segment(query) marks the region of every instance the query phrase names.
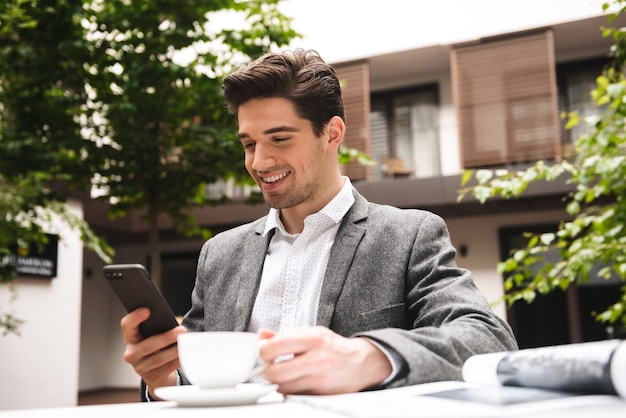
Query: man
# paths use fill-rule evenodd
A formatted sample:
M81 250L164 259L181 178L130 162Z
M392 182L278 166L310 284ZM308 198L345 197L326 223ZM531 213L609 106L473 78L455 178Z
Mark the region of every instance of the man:
M224 78L223 89L229 111L238 118L238 135L245 151L245 165L271 208L267 217L219 234L205 243L200 254L191 310L186 314L182 326L142 341L137 326L150 315L145 308L128 314L121 322L127 348L124 356L146 383L150 397L154 388L184 382L174 343L179 333L188 331L257 331L264 340L260 357L268 365L261 377L278 385L280 393L332 394L461 378L462 363L473 354L517 349L516 342L507 324L495 315L475 285L469 272L456 266L447 228L441 217L425 211L400 209L367 202L340 173L338 151L346 130L340 87L335 71L313 51L298 50L269 54Z

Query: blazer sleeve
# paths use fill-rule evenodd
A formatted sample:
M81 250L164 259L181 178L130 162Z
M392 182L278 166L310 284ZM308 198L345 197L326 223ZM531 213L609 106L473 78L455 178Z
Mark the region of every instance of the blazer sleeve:
M456 252L450 240L446 224L438 215L428 213L419 224L412 247L406 271L405 306L409 329L383 328L356 334L369 337L382 343L396 352L405 360L406 370L386 386L393 387L442 380L462 380L461 370L464 361L472 355L480 353L513 350L517 349L517 344L509 325L494 313L486 299L475 285L470 272L457 266L454 260Z

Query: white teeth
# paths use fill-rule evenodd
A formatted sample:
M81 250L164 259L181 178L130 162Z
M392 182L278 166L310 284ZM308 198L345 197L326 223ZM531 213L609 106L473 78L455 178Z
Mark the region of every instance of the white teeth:
M267 183L272 183L277 181L285 177L288 173L286 172L281 174L268 177L262 177L263 181Z

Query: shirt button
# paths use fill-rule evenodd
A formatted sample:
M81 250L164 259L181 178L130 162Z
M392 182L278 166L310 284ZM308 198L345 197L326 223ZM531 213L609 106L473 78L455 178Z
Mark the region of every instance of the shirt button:
M285 303L288 305L292 305L296 303L297 302L297 298L296 295L292 294L288 294L285 299Z

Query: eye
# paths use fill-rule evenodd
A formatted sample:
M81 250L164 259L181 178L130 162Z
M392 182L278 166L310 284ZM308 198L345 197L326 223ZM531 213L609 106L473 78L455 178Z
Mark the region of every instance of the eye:
M253 141L249 142L242 142L244 149L250 149L254 147L255 146L255 142L251 142Z
M274 137L273 140L275 142L283 142L287 141L292 137L286 136L282 137Z

